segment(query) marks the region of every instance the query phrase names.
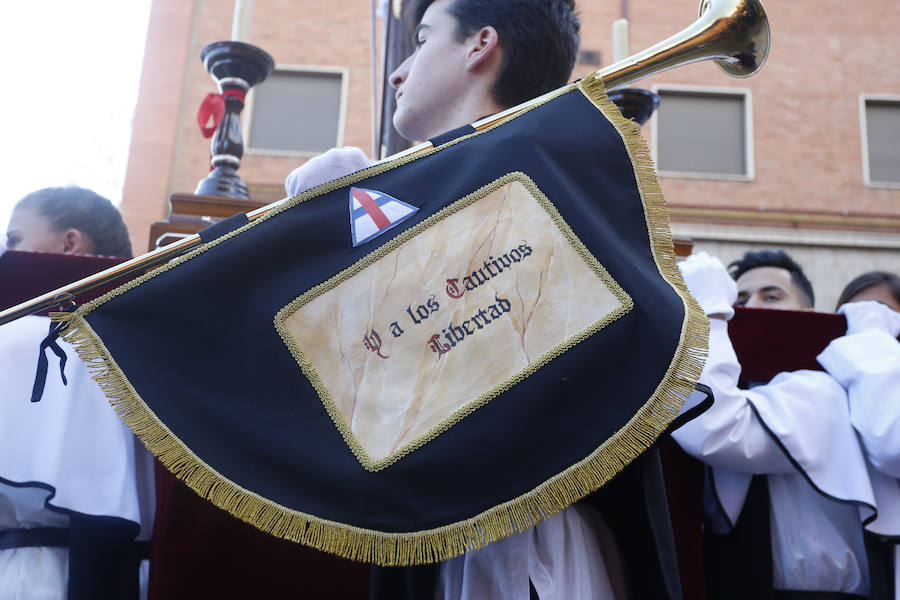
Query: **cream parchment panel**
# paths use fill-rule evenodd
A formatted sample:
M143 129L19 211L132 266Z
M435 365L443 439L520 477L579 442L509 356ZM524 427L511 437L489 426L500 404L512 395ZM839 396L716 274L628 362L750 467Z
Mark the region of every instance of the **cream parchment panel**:
M631 300L580 242L547 199L524 174L512 174L458 202L393 241L398 243L349 277L339 275L316 292L304 294L279 313L276 324L306 374L310 378L345 439L366 468L376 471L425 443L556 356L630 310Z

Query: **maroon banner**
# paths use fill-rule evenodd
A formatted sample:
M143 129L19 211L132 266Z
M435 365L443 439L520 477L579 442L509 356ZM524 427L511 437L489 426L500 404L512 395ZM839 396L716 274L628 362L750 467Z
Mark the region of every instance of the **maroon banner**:
M806 311L796 311L741 308L736 306L734 318L729 322L729 336L742 368L741 383L754 382L767 382L780 372L793 371L801 369L822 370L816 359L830 341L845 334L847 326L844 315Z
M124 262L126 258L16 251L9 250L0 255L0 310L4 310ZM82 303L95 298L120 285L135 275L126 276L78 296L78 302ZM48 310L37 314L47 314Z

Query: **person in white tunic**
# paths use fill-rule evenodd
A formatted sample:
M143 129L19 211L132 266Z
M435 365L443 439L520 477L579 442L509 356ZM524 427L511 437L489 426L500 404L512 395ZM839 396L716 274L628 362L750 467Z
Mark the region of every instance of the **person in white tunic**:
M877 521L867 525L867 529L887 543L888 564L893 573L893 589L886 594L897 598L900 554L895 544L900 535L900 445L900 340L900 276L884 272L871 272L858 277L847 286L839 301L838 312L846 316L848 327L845 335L832 341L818 357L820 364L845 387L849 396L851 421L863 442L872 470L870 475L875 490L879 513Z
M98 589L70 572L70 551L94 550L74 542L82 532L92 536L80 526L109 525L118 521L123 538L149 539L154 516L152 457L117 416L105 396L68 343L58 342L67 357L65 372L67 383L63 384L58 366L51 365L40 402L30 402L38 358L38 345L48 332L49 317L28 316L0 327L0 598L18 600L66 599L68 589ZM126 576L107 572L108 583ZM139 591L135 578L133 592ZM84 554L76 558L92 560Z
M115 413L101 389L70 345L57 339L56 347L66 360L40 348L50 329L49 317L27 316L0 327L0 597L4 600L49 600L110 597L125 599L139 596L137 539L149 540L154 512L152 457ZM46 188L25 196L15 208L6 233L9 247L24 251L131 256L126 228L116 208L107 200L84 188ZM39 356L45 352L50 358L42 391L34 392Z
M714 391L714 407L673 433L675 440L690 454L707 464L711 513L719 511L718 528L730 529L739 523L753 475L764 475L768 490L771 558L771 588L765 596L777 598L845 598L868 597L870 592L869 568L861 523L874 515L875 500L863 453L850 421L846 392L840 383L826 373L806 370L780 374L767 383L746 390L737 388L741 369L727 334L727 320L733 316L733 303L753 308L808 310L813 306L812 289L799 267L783 251L753 251L731 265L738 282L731 277L719 260L701 252L681 263L682 274L690 290L710 317L709 355L700 380ZM731 589L725 597L742 598L742 590Z

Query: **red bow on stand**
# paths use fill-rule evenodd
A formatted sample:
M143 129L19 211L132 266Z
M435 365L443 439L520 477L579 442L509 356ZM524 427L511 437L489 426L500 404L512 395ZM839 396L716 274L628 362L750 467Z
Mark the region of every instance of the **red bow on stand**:
M239 89L229 89L220 94L211 93L207 94L200 106L197 115L197 121L202 133L205 138L211 138L225 114L225 98L230 97L236 98L243 103L247 91ZM210 118L212 118L212 125L208 126Z

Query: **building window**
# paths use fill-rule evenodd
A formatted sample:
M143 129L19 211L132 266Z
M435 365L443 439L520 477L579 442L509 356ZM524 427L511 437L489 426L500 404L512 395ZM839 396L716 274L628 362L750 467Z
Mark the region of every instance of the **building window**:
M863 95L861 99L861 124L864 180L866 186L900 188L900 96L887 96Z
M247 147L249 153L257 154L306 156L320 153L342 144L346 96L346 69L320 69L304 67L279 67L262 83L252 90L252 99L248 102Z
M740 180L750 180L754 177L752 135L751 102L749 90L702 89L670 86L656 86L655 90L661 97L660 105L653 118L653 151L659 174L663 176Z

